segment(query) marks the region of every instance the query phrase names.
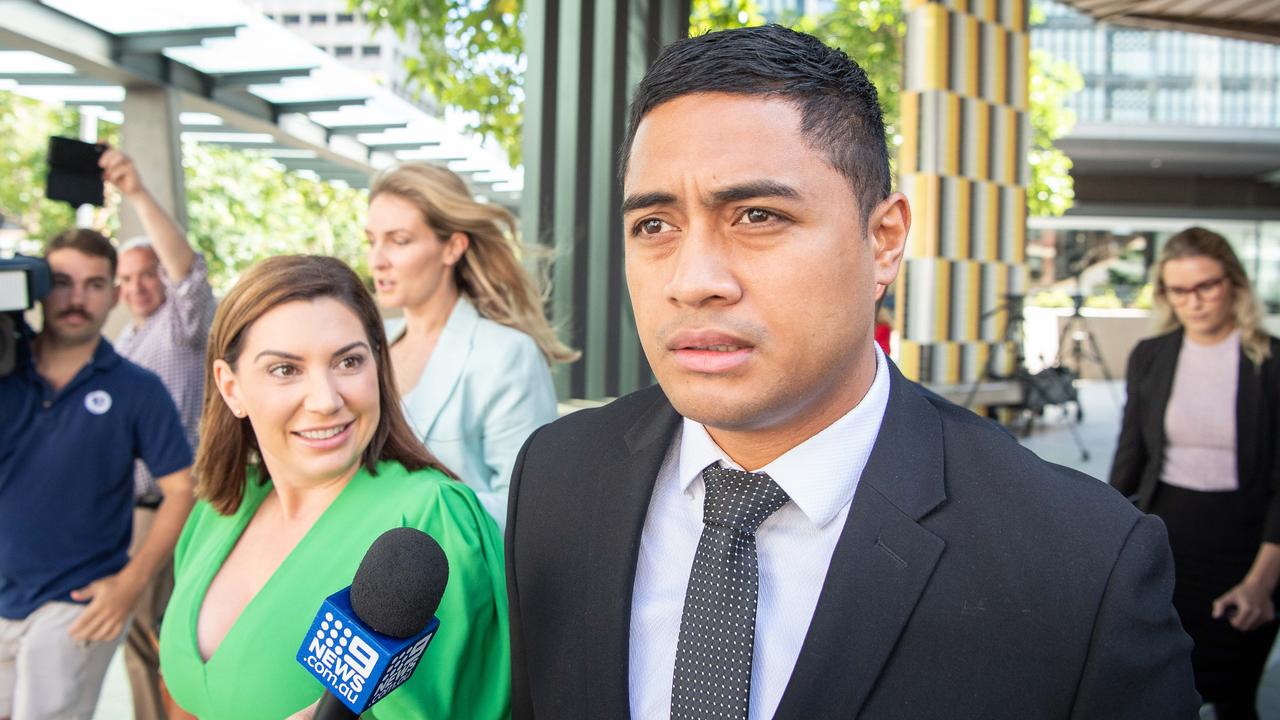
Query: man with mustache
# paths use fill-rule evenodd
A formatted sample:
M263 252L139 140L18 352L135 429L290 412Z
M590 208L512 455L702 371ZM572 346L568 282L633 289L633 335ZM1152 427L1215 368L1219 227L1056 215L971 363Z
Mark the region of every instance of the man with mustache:
M507 556L515 718L784 718L1191 718L1197 711L1188 640L1171 605L1173 572L1164 527L1099 481L1041 461L993 425L908 383L873 342L874 305L897 276L911 220L909 202L891 189L883 120L874 88L855 62L806 35L773 25L714 33L676 42L659 57L637 88L622 157L625 271L640 341L659 384L598 409L578 411L533 433L518 459L510 486Z
M203 399L204 359L208 335L216 307L204 258L194 251L183 232L148 191L133 160L117 149L109 149L99 158L105 181L116 187L142 223L144 236L128 241L120 249L116 280L133 320L114 342L120 355L158 375L175 401L190 445L197 447L197 432ZM166 716L159 670L159 625L173 587L173 569L167 564L143 590L125 641L125 658L136 720L162 720ZM135 502L132 552L145 542L164 495L143 462L138 462L135 471Z
M120 357L100 332L120 293L113 282L117 256L109 240L92 230L76 229L57 235L45 248L52 275L52 290L42 302L43 328L32 338L19 341L16 369L0 379L0 718L19 720L50 718L91 719L107 666L144 588L166 563L193 502L189 470L193 456L171 397L158 377ZM130 556L135 460L143 461L165 494L146 541Z

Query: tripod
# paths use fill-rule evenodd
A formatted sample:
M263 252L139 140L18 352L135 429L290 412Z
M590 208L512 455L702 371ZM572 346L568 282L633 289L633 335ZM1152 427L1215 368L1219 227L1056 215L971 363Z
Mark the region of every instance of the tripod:
M1025 375L1023 302L1024 296L1017 294L1006 294L1005 303L980 316L978 324L1005 311L1009 314L1001 342L1014 344L1014 368L1011 374L998 374L993 371L995 357L994 353L989 353L982 371L972 384L963 404L965 408L971 408L982 383L989 380L1010 380L1017 379L1021 382L1021 376Z
M1113 378L1103 356L1097 339L1081 311L1083 306L1083 294L1077 293L1072 296L1074 308L1072 314L1067 320L1059 336L1058 349L1055 365L1065 367L1063 360L1066 355L1066 342L1068 337L1072 340L1069 356L1071 360L1070 367L1077 379L1083 375L1085 361L1094 363L1108 384L1108 389L1113 387ZM1077 423L1083 420L1083 408L1077 400L1076 405L1076 419Z
M993 373L994 353L990 354L982 372L972 385L964 404L971 407L983 380L1017 380L1022 398L1019 404L1005 406L1023 413L1025 421L1020 434L1025 437L1030 435L1036 416L1042 416L1047 405L1059 405L1065 409L1074 402L1076 410L1074 423L1068 413L1068 428L1083 460L1088 462L1090 454L1079 432L1078 424L1081 414L1080 405L1074 384L1075 373L1059 363L1033 374L1026 369L1023 341L1024 328L1023 295L1006 295L1006 304L982 315L984 320L1006 310L1009 314L1002 342L1014 344L1014 367L1010 374Z

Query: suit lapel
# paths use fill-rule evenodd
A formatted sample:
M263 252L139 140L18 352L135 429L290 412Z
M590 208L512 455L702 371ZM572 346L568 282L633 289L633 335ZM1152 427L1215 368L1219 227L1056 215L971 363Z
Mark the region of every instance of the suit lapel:
M602 466L596 483L588 557L590 586L583 589L589 593L584 621L587 656L587 718L620 718L629 716L629 641L632 592L642 532L655 482L679 419L678 415L663 394L655 392L656 400L625 435L628 454Z
M845 526L838 542L806 637L775 718L853 717L862 708L928 581L946 543L919 525L918 520L945 501L941 418L890 363L891 386L889 402L877 440L856 491ZM833 672L840 674L839 681L832 681Z
M429 436L442 409L456 389L471 351L475 331L479 324L480 315L465 297L460 296L449 316L418 384L405 400L408 417L422 438Z

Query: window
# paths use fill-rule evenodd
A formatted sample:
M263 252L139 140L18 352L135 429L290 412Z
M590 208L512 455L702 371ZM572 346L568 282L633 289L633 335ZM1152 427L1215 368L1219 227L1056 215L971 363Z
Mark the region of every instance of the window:
M349 57L353 56L353 46L340 45L334 47L334 55L339 58L344 57Z
M281 22L285 25L297 25L301 24L301 15L296 13L286 13L281 16Z
M381 47L377 45L366 45L361 47L361 56L366 58L375 57L373 58L380 57L381 53Z
M335 20L337 24L350 24L354 23L354 14L350 13L337 13L335 16Z
M324 13L313 13L309 15L309 23L312 25L322 25L328 23L328 15Z

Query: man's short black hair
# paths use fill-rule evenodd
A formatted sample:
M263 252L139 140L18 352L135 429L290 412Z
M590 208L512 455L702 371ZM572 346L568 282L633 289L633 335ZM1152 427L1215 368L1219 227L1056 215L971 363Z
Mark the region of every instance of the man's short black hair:
M840 50L830 48L816 38L775 24L715 32L674 42L665 49L643 77L632 103L626 137L621 149L620 171L624 177L637 127L646 114L659 105L688 94L714 92L775 97L792 102L801 111L801 130L811 148L825 156L831 166L849 179L864 218L891 192L888 156L882 112L876 90L863 69Z

